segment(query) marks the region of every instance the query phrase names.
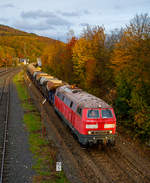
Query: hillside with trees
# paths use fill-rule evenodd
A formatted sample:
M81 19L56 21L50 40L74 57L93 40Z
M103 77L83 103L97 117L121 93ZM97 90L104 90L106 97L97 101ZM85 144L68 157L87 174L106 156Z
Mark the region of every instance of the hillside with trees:
M36 35L37 34L27 33L7 26L1 25L0 26L0 66L10 65L11 67L12 63L14 66L18 61L20 59L25 58L30 60L30 62L31 62L35 61L37 57L40 57L43 51L48 45L52 44L57 41L52 39Z

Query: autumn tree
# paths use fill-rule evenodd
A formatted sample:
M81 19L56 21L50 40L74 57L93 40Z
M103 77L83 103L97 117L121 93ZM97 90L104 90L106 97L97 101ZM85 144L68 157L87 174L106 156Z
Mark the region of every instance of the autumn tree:
M103 27L96 26L98 27L90 28L89 25L85 31L84 29L84 32L81 37L76 43L73 49L73 64L75 78L75 82L79 84L81 87L86 89L90 92L96 95L101 97L105 95L108 91L108 83L111 82L111 72L108 66L109 64L109 52L105 45L106 41L106 36Z
M124 29L122 28L120 29L115 29L109 32L111 33L107 34L106 35L106 45L105 43L106 46L109 50L109 52L112 52L116 43L120 42L121 37L122 38L124 31Z
M65 81L66 81L70 83L74 83L73 67L73 61L72 57L73 53L72 54L76 41L77 43L77 39L74 35L73 37L69 39L67 44L65 46L63 55L62 60L63 60L64 76Z
M117 92L118 96L116 102L116 106L118 110L119 114L122 119L126 119L126 124L133 128L137 128L138 134L142 136L143 138L147 138L150 134L150 95L148 91L150 90L150 17L146 14L142 15L137 15L133 18L128 26L127 26L119 43L116 44L111 60L113 69L116 76L116 80Z
M13 48L5 46L0 46L0 65L2 66L6 66L4 67L9 66L11 66L13 63L13 59L15 55L15 52Z

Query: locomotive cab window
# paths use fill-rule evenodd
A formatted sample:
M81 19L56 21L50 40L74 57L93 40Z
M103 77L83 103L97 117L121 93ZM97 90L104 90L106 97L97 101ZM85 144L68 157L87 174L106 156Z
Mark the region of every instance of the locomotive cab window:
M90 118L99 118L101 116L99 114L99 110L88 110L87 117Z
M81 116L82 116L82 108L78 107L77 109L77 113Z
M103 109L102 112L102 118L112 118L113 117L112 113L110 109Z
M71 109L73 105L73 102L71 100L70 107Z

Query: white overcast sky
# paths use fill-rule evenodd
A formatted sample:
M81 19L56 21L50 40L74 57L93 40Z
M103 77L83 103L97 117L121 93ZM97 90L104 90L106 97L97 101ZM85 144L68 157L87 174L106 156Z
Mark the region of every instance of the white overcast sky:
M120 28L125 26L136 14L147 13L150 15L150 0L0 0L0 24L4 24L24 31L30 32L64 41L69 30L73 29L77 37L82 32L83 28L88 24L92 26L97 25L103 25L107 32L116 28Z

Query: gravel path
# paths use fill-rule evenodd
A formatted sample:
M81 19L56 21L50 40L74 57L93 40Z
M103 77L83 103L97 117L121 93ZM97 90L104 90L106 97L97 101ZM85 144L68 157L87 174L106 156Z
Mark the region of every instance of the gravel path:
M17 92L15 86L11 83L10 105L9 122L9 127L8 139L9 147L8 151L7 160L8 164L7 169L8 174L7 175L7 180L4 182L13 183L31 183L32 181L32 176L36 174L35 173L31 168L34 162L33 157L29 149L28 137L28 133L26 132L25 127L23 123L23 111L18 98Z

